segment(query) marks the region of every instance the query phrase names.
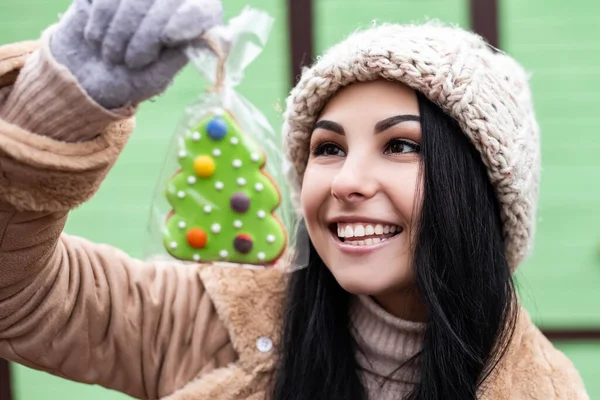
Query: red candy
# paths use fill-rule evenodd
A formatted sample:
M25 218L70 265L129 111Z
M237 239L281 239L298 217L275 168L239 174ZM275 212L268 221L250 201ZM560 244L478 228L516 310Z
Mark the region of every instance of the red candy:
M205 247L207 242L207 235L205 231L199 228L192 228L187 231L186 235L186 239L188 243L191 247L200 249Z

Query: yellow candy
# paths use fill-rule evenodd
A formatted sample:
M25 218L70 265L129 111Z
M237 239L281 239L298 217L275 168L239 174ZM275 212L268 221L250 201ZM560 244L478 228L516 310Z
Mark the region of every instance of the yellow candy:
M214 161L211 157L207 156L198 156L194 161L194 169L198 176L205 178L209 177L214 174L215 169L215 165Z

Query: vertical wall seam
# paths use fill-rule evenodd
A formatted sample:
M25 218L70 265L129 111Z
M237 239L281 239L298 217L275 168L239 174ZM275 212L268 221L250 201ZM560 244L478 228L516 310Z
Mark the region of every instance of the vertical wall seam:
M288 0L288 20L290 61L290 80L291 86L295 85L299 79L303 67L311 64L313 59L314 44L313 13L313 4L312 0Z

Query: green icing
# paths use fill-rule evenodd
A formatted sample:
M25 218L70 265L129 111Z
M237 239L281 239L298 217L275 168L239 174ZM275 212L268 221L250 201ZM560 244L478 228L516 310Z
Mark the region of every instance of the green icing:
M280 201L280 195L274 183L261 172L266 161L262 150L248 135L244 134L228 113L224 112L221 116L210 115L200 122L197 127L186 134L180 146L179 162L181 169L170 181L164 194L173 208L173 213L166 223L163 237L166 248L172 256L183 260L207 262L216 261L226 261L235 263L266 264L273 262L281 255L286 245L286 235L284 227L273 214ZM194 169L194 160L199 156L210 156L214 161L216 167L213 175L207 178L203 178L197 175ZM208 238L206 246L201 249L192 248L187 242L186 233L191 228L200 228L206 232ZM227 132L222 140L212 140L206 131L207 125L214 118L221 118L227 123ZM250 199L250 209L241 215L230 208L230 198L237 192L245 193ZM249 253L243 254L234 249L234 240L237 235L243 233L249 235L253 242L253 248ZM241 160L242 168L235 168L233 164L234 160ZM221 231L215 234L212 229L214 224L219 224ZM222 190L217 190L214 185L218 182L222 182L223 186ZM240 186L237 181L240 177L246 180L245 185ZM242 228L234 228L234 221L241 221ZM262 191L257 191L255 185L262 184ZM266 216L261 219L258 215L261 210ZM213 208L209 213L204 210L206 206ZM195 178L195 184L188 181L189 177ZM239 142L233 145L232 138L236 138ZM220 151L220 155L214 156L214 150ZM221 251L227 251L227 256L223 257ZM272 234L273 242L266 240ZM260 253L264 253L264 259L259 258ZM186 228L179 226L183 222Z

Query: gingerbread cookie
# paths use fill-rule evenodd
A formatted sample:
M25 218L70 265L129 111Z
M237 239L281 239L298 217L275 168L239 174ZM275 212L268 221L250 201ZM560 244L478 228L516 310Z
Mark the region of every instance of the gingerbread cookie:
M181 142L179 154L180 171L170 180L166 192L166 197L173 209L166 222L164 233L164 243L169 253L177 259L202 262L223 261L246 264L266 265L274 263L284 252L287 242L286 229L274 213L280 203L281 195L276 185L264 170L266 159L261 149L250 136L244 133L229 113L219 110L203 119L196 128L187 133Z

